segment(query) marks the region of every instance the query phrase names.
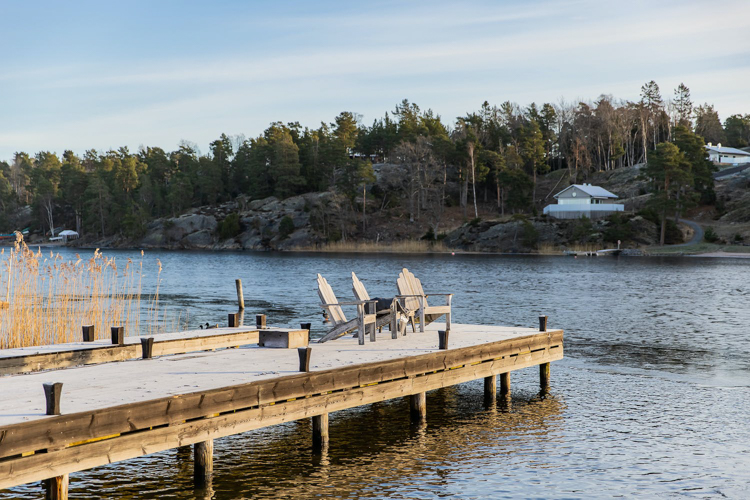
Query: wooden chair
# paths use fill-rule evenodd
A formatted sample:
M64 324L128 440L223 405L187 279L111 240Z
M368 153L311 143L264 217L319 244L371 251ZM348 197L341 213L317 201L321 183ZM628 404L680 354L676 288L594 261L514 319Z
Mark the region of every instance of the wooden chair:
M420 331L424 333L426 324L433 322L441 316L445 315L446 321L446 329L450 329L451 323L451 303L453 294L447 293L441 293L425 294L420 280L405 268L403 268L397 281L399 293L398 298L402 299L404 307L410 311L414 311L418 314L420 321ZM428 305L427 300L430 295L445 296L445 305Z
M370 314L366 313L366 304L369 302L373 303L377 301L365 301L339 302L327 280L318 273L317 277L318 289L318 293L322 303L320 306L327 310L333 327L324 337L318 340L319 344L339 337L354 329L358 330L359 343L364 344L365 331L367 326L370 325L370 340L374 342L377 324L377 318L376 314ZM357 307L357 317L348 321L342 309L343 305L353 305Z
M399 320L402 316L406 316L408 322L409 313L398 303L397 299L394 299L389 310L376 311L378 331L382 331L382 325L389 324L389 328L392 334L392 338L397 338L397 334L400 333ZM373 302L363 284L358 278L354 272L352 272L352 290L357 300L370 303ZM413 326L413 311L412 314L411 312Z

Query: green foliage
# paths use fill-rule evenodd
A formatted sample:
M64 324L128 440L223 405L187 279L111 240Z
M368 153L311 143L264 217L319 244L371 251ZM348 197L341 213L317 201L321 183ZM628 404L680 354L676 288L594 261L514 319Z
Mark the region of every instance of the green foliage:
M521 235L522 241L523 246L529 248L536 248L538 243L539 235L538 231L532 223L527 220L521 221L522 227L522 231Z
M281 220L279 226L279 234L282 239L286 239L294 232L295 228L293 220L290 216L284 216Z
M220 223L218 229L219 235L222 240L233 238L237 236L241 231L241 227L239 214L235 213L231 213Z
M716 234L715 230L711 227L707 227L705 230L704 235L704 240L709 243L714 243L718 241L720 237Z
M606 228L603 233L604 240L609 242L616 243L618 240L624 242L629 240L632 236L632 229L628 222L629 221L628 217L620 213L615 213L608 217L609 224Z
M421 238L422 240L433 241L436 239L434 231L432 227L431 226Z
M744 241L744 237L743 235L739 233L735 233L735 234L733 237L733 241L735 244L739 244L743 242Z
M480 217L478 217L470 220L467 224L471 227L475 228L478 227L482 220Z
M572 234L571 238L579 243L583 243L587 242L590 236L594 231L592 221L587 217L584 216L578 219L573 227Z

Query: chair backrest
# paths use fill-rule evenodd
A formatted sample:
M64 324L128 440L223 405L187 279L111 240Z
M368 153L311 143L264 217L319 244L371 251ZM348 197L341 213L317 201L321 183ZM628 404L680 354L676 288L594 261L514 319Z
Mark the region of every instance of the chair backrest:
M338 300L335 295L331 287L328 283L326 279L319 274L317 274L318 294L323 304L338 304ZM326 306L329 312L330 318L334 326L343 323L347 322L347 320L342 309L339 305Z
M425 295L420 280L413 275L408 269L403 268L397 281L400 295ZM419 309L420 305L419 299L415 297L407 297L404 304L407 309L413 311ZM427 306L427 302L425 297L424 301L424 305Z
M355 298L359 301L366 301L371 299L363 284L358 278L354 272L352 272L352 288Z

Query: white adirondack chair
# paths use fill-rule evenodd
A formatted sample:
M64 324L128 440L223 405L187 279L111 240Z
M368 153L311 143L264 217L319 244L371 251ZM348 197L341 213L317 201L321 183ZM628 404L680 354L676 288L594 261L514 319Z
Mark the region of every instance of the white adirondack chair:
M377 320L376 325L380 331L385 324L389 324L389 328L392 334L398 334L400 329L399 319L404 316L408 322L409 311L404 310L396 300L394 300L389 310L385 311L376 312ZM372 301L366 289L354 272L352 272L352 289L356 299L360 301L371 303ZM396 338L398 335L392 335L392 338ZM413 316L413 312L410 314ZM404 332L405 334L405 325ZM413 317L412 322L413 325Z
M426 324L434 321L445 314L446 322L446 328L450 330L451 322L451 303L453 294L448 293L430 294L425 294L420 280L405 268L403 268L397 281L399 293L398 298L402 298L406 310L415 311L420 319L420 331L424 333ZM432 295L445 296L445 305L428 305L427 298Z
M365 331L367 326L370 325L371 331L371 340L374 340L377 319L376 314L367 314L366 309L367 301L339 302L332 289L325 278L318 274L317 277L318 289L318 293L322 303L320 306L327 310L333 327L324 337L318 340L319 344L339 337L354 329L358 330L359 343L364 344ZM357 307L357 317L350 320L347 320L341 305L353 305Z

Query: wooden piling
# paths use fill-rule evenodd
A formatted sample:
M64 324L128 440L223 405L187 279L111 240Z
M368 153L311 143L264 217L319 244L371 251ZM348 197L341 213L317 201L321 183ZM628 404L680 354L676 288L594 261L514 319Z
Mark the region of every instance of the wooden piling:
M548 392L549 388L550 374L550 364L549 362L543 363L539 365L540 371L540 390L544 393Z
M420 422L426 419L426 392L421 392L410 396L410 414L412 422Z
M141 338L142 355L142 359L151 359L153 354L154 337L149 338Z
M60 406L60 400L63 383L52 383L50 384L43 384L46 401L46 415L61 415Z
M54 477L44 480L45 498L47 500L68 500L69 478L69 474L63 474L63 475Z
M500 373L500 377L501 385L500 392L501 396L507 397L510 396L511 386L511 377L510 372Z
M497 388L497 377L494 375L484 378L484 397L486 402L492 402L496 400Z
M438 331L439 343L439 349L444 350L448 349L448 345L450 330L440 330Z
M548 316L543 315L539 315L539 332L543 332L547 331L547 326Z
M124 326L111 326L112 345L124 345L124 340L125 336L124 331Z
M238 301L238 307L240 311L244 310L245 309L244 298L241 279L237 279L235 280L236 284L236 288Z
M213 450L214 446L213 439L208 439L208 440L196 443L194 446L194 483L197 488L205 488L211 481L211 477L213 470Z
M257 328L262 329L266 328L266 315L264 314L256 314L256 326Z
M240 326L239 321L240 314L238 313L228 313L228 327L238 327Z
M300 323L300 329L305 330L307 330L307 334L308 342L309 343L311 339L310 335L311 327L312 324L310 323Z
M95 340L95 326L93 325L82 325L82 329L83 339L84 342L91 342Z
M312 417L313 439L312 438L313 446L313 450L316 452L320 452L328 444L329 438L329 417L327 412L323 414Z
M309 372L310 370L309 368L312 348L308 347L298 347L299 363L299 372Z

